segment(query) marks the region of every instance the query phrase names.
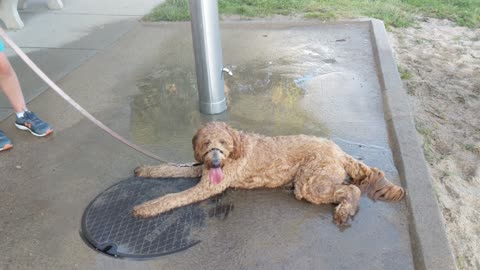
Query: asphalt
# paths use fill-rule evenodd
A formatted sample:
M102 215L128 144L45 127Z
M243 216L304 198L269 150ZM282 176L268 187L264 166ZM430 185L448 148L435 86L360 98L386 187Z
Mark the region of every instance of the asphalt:
M332 138L345 150L370 165L382 168L392 181L407 187L408 199L399 203L375 203L363 197L357 215L348 228L338 228L332 221L333 205L315 206L295 200L292 195L282 191L232 191L228 193L236 208L221 225L206 228L210 239L184 251L152 260L140 261L114 259L98 253L87 246L79 235L81 217L86 206L104 189L131 176L136 165L156 163L121 145L84 119L52 91L33 93L29 107L51 123L57 132L52 136L40 139L14 129L12 115L0 123L0 127L16 144L10 152L2 153L0 191L1 269L292 269L405 269L451 269L455 267L428 179L421 178L425 164L418 147L408 110L399 112L391 102L392 94L398 94L398 73L392 68L393 58L382 25L377 21L320 24L313 22L264 23L228 22L222 24L222 44L225 64L233 69L234 77L227 79L231 98L228 112L214 117L199 114L195 89L194 62L188 23L143 24L133 21L113 22L110 29L123 29L106 42L96 31L70 41L61 41L66 51L78 52L81 44L93 44L98 38L101 45L76 61L57 55L58 59L70 63L71 71L62 69L62 63L48 64L62 88L103 122L126 137L172 162L192 162L191 137L195 129L205 121L224 120L239 129L271 135L308 134ZM32 49L31 54L46 58L48 40L44 47ZM407 102L402 95L396 102ZM422 190L411 191L409 187L418 187ZM52 55L60 53L56 48ZM40 84L32 81L33 87Z

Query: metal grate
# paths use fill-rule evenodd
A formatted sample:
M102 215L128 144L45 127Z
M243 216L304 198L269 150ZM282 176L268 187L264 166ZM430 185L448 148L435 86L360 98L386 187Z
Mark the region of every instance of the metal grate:
M201 241L201 230L205 230L206 219L212 218L220 221L226 218L233 208L232 204L226 204L222 196L211 199L207 201L179 208L150 219L139 219L132 216L132 210L134 206L151 199L170 193L182 191L195 185L199 179L178 178L174 179L146 179L133 177L113 185L95 198L86 209L82 219L82 236L95 249L109 255L120 257L142 258L166 255L180 251L193 246Z

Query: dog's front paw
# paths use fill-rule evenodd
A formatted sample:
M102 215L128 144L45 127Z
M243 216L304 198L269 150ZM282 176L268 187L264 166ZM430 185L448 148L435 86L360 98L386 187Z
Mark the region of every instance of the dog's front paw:
M149 167L145 166L140 166L136 168L135 167L134 174L135 176L140 177L149 177L151 173L150 171L151 171Z
M157 214L153 212L150 206L140 205L133 207L133 216L139 218L147 218L152 217L156 215Z

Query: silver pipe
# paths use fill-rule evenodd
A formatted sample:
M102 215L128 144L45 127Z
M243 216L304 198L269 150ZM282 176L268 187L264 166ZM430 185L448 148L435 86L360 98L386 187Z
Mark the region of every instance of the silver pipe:
M224 84L221 41L220 34L218 8L218 0L190 0L191 27L195 59L197 82L199 94L200 111L205 114L218 114L225 111L227 107L224 91Z

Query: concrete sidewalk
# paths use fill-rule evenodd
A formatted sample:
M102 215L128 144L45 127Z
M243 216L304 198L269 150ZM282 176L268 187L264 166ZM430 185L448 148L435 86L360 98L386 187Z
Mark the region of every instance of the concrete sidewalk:
M454 269L454 263L445 236L421 151L417 144L410 114L383 27L378 21L323 24L313 22L261 23L230 22L222 24L222 41L225 61L234 71L235 77L228 79L232 102L227 113L216 116L200 115L198 110L189 23L142 24L137 19L160 1L65 1L65 10L48 11L41 1L31 1L29 8L21 13L26 25L25 29L8 34L29 53L30 57L70 95L101 121L122 135L170 161L192 162L191 135L202 122L223 119L236 128L270 135L307 134L330 137L346 151L370 165L382 168L393 182L407 188L407 199L399 203L375 203L363 197L359 212L348 229L340 230L331 221L333 205L316 206L295 200L290 193L274 191L232 191L227 194L236 208L220 226L209 229L209 240L182 252L147 261L118 260L96 252L87 246L79 235L81 217L85 208L93 198L112 184L129 177L137 165L155 162L115 141L84 118L39 80L11 52L7 52L19 76L31 109L53 125L56 131L53 136L40 139L15 129L13 115L0 123L0 128L14 140L14 150L3 153L0 159L0 236L0 269L360 269ZM9 116L9 106L3 96L0 100L0 120Z
M96 53L108 47L131 28L142 16L165 0L123 0L119 1L107 0L102 1L88 0L70 0L64 1L64 10L48 10L44 0L29 0L27 8L19 12L21 17L25 24L25 28L17 31L8 31L9 36L16 42L43 71L55 81L59 80L83 63ZM7 47L6 52L19 78L27 103L47 89L46 85L15 55L11 49ZM6 118L12 111L9 103L4 95L0 95L0 121Z
M85 208L93 198L109 186L132 175L132 169L141 164L156 163L118 143L82 117L52 91L45 92L28 105L38 112L57 129L52 137L40 139L16 130L11 124L13 116L0 124L0 128L13 138L15 145L14 150L2 154L0 196L0 229L5 241L0 242L1 269L318 269L321 265L328 269L452 269L454 265L439 218L432 190L423 174L424 161L415 146L413 127L401 121L409 121L405 97L395 95L398 85L396 69L383 74L386 66L396 68L392 57L386 63L381 55L390 52L386 38L382 36L383 43L373 42L375 36L382 34L368 22L327 24L278 22L274 23L226 23L222 25L222 39L226 65L230 64L236 76L227 80L232 102L227 113L209 117L199 114L191 42L189 23L134 24L134 28L106 50L99 53L60 81L60 86L101 121L134 142L146 147L168 161L192 162L191 137L195 129L204 121L223 120L237 128L269 135L306 134L331 137L346 151L370 165L382 168L393 182L407 186L407 200L399 203L376 203L362 197L359 212L349 227L342 231L332 223L332 205L318 206L295 200L292 194L276 191L231 191L227 193L236 209L218 226L205 228L208 240L182 252L147 261L118 260L98 253L87 246L79 235L81 217ZM399 137L391 142L391 135Z

